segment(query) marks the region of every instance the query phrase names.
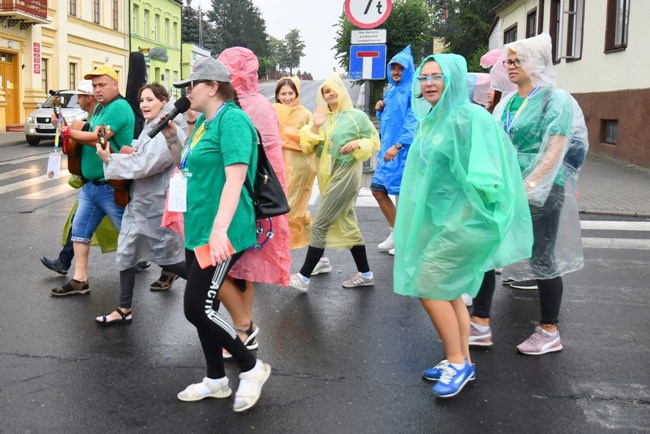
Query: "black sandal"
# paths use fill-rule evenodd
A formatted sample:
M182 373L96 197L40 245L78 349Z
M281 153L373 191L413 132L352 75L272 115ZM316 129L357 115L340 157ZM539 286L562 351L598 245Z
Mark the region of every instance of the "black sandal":
M51 290L50 293L53 296L59 297L73 295L86 295L90 293L89 284L89 280L83 281L79 281L75 279L72 279L67 283Z
M150 291L165 291L170 289L175 280L180 276L172 272L164 271L166 270L161 270L161 274L157 281L153 282L150 286Z
M108 320L108 316L110 314L102 314L101 319L99 317L95 319L95 322L100 325L105 327L109 326L130 324L132 321L132 312L130 311L125 313L120 307L117 307L115 311L122 317L119 319Z

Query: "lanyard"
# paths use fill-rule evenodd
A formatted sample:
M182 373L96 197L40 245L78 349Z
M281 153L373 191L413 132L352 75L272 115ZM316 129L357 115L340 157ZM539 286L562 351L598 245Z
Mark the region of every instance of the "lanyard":
M182 172L185 169L189 155L190 155L192 150L198 143L201 139L205 131L205 126L208 121L204 121L193 135L191 143L188 142L183 148L181 152L181 161L179 167ZM223 108L228 104L224 102L212 119L215 119Z
M514 121L527 104L529 98L533 96L541 89L541 85L536 85L533 89L526 97L514 115L511 113L510 108L514 99L514 97L510 100L506 109L506 117L505 121L506 131L508 136L512 138L512 133L511 131Z

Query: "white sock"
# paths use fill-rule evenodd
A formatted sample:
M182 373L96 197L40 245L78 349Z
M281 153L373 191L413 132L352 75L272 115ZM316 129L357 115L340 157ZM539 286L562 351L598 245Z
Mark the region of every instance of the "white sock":
M205 382L201 382L195 386L196 391L200 394L206 396L204 395L209 395L214 392L207 386L206 386ZM224 378L227 382L227 377L223 377L219 379L211 379L206 377L207 383L214 387L221 387L224 380Z
M448 364L453 367L457 372L463 370L466 365L465 363L461 364L453 363Z
M302 279L304 283L310 283L310 278L306 277L299 273L299 275Z
M367 272L360 272L361 275L365 278L369 279L373 277L373 272L371 271Z
M476 323L475 322L471 322L472 327L473 327L479 331L481 332L485 332L489 331L490 327L488 324L488 326L484 326Z
M556 337L558 333L557 332L551 332L547 331L544 329L540 327L540 328L547 336L552 337Z
M207 378L207 383L213 386L217 386L221 385L224 381L228 381L227 377L224 376L224 377L217 379L215 379Z

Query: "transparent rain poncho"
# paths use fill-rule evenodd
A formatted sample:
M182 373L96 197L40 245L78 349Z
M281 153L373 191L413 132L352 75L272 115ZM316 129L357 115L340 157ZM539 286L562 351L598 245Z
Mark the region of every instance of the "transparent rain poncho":
M274 102L273 106L278 117L284 160L287 185L287 197L291 211L288 213L289 227L291 235L291 248L296 249L309 245L312 217L310 212L307 208L316 175L315 155L303 153L300 144L300 129L312 120L312 113L301 104L300 95L300 81L298 77L290 77L298 91L298 97L289 105ZM284 77L280 81L288 78Z
M521 61L521 68L527 74L536 90L526 97L516 112L509 109L518 96L516 91L502 99L494 111L494 117L509 135L516 150L526 189L535 228L535 242L532 259L505 268L503 277L517 280L550 279L582 268L584 264L576 190L577 176L588 148L587 132L582 111L570 94L556 87L551 52L552 47L549 35L544 33L538 36L506 45L497 64L508 58L509 53L514 52ZM508 115L512 121L508 127Z
M402 176L410 146L412 142L417 123L411 108L411 87L413 80L415 68L411 52L410 44L391 59L387 67L389 86L384 96L385 108L381 111L377 111L376 116L380 122L381 142L380 150L377 156L377 163L373 177L372 182L386 187L388 194L399 195ZM395 83L390 72L392 63L397 63L405 67L400 82ZM400 143L404 146L391 161L384 161L384 153L396 143Z
M303 127L300 132L302 150L307 154L316 153L318 183L321 195L321 201L312 225L311 237L309 245L318 248L332 247L339 248L348 248L363 244L363 239L358 225L354 206L361 184L363 161L368 160L379 148L379 136L374 126L365 113L354 108L349 94L339 75L333 72L321 86L317 92L317 106L328 114L327 119L315 135L311 130L312 122ZM332 113L322 95L322 89L326 86L334 90L338 95L338 108ZM341 147L353 141L357 141L359 148L348 154L341 154Z
M441 54L427 57L415 73L417 77L427 61L434 60L439 64L444 75L444 92L434 108L421 96L419 81L414 83L412 106L416 117L420 121L406 166L397 213L395 234L394 292L402 295L437 300L453 300L465 293L476 296L486 271L530 257L532 242L532 225L515 153L510 141L484 108L469 102L467 86L467 67L464 57L452 54Z

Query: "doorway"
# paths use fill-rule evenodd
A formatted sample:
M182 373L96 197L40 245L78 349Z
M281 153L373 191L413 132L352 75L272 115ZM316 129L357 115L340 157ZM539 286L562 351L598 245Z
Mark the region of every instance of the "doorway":
M0 50L0 78L7 103L6 110L6 125L20 124L19 105L19 96L18 92L19 88L17 68L18 60L17 54L2 52Z

